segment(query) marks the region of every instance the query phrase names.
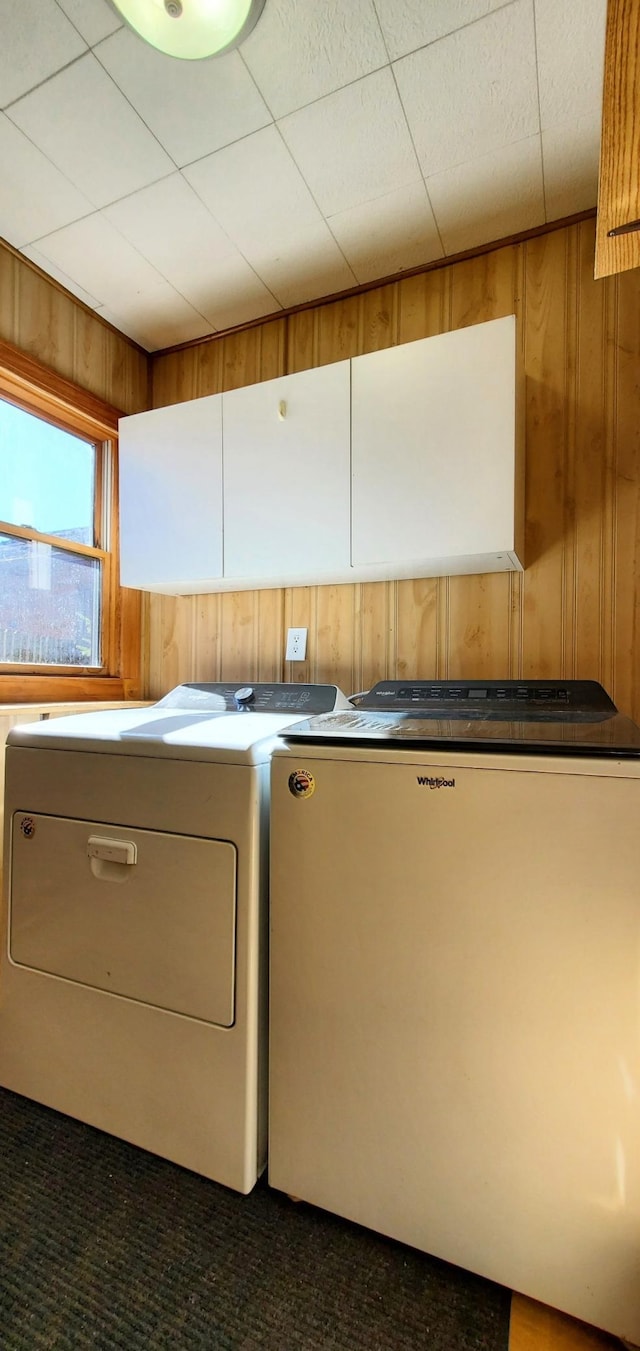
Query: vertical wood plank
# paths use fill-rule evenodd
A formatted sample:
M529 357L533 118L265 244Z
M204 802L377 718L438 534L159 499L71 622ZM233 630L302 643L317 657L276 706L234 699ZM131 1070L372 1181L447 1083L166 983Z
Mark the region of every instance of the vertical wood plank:
M317 587L285 588L283 600L283 631L282 640L283 662L283 680L295 683L305 683L319 680L317 673L318 664L317 601L321 588ZM301 627L307 629L307 648L304 662L284 662L285 642L287 631L290 627Z
M336 684L348 695L355 691L356 682L355 629L356 606L358 598L356 585L350 584L336 586L325 586L317 588L316 611L316 655L313 680Z
M16 297L16 279L17 265L13 254L0 246L0 338L17 346Z
M249 591L223 593L220 598L220 630L221 652L220 672L222 680L251 680L257 678L258 662L258 593Z
M449 304L451 272L445 267L432 272L407 278L398 283L398 342L406 342L440 334L449 328Z
M17 330L16 343L23 350L33 355L68 379L74 379L74 313L75 307L73 299L51 285L33 269L23 266L17 271Z
M397 641L395 678L410 677L432 679L437 678L441 663L439 644L441 629L439 617L443 599L443 590L440 579L399 580L396 584L397 601L396 620Z
M193 614L195 597L175 597L153 594L149 599L149 639L150 651L149 674L149 696L155 701L179 684L193 679L194 661L194 629Z
M358 621L354 638L354 684L357 692L369 688L379 680L395 678L396 664L396 616L397 582L376 582L360 584L357 589L357 613Z
M615 618L615 660L614 699L623 712L640 721L640 497L640 274L636 268L617 277L618 299L616 341L617 361L617 415L613 472L615 476L615 566L614 602Z
M606 680L604 649L606 624L605 615L611 613L613 576L610 539L605 530L605 518L613 494L613 477L607 455L606 417L607 345L607 284L592 282L594 224L589 221L577 229L579 276L577 330L578 345L576 367L573 473L565 475L565 493L573 498L573 520L575 536L574 573L568 578L567 603L571 593L575 617L573 669L576 677L601 681ZM565 517L565 529L568 533L570 521Z
M527 241L525 251L527 309L525 339L526 408L526 552L529 563L524 578L523 657L523 677L556 678L566 675L563 667L564 635L564 478L566 398L566 279L568 231L561 231Z
M221 680L222 650L221 594L195 595L192 615L193 629L193 674L189 678L197 682L217 682Z

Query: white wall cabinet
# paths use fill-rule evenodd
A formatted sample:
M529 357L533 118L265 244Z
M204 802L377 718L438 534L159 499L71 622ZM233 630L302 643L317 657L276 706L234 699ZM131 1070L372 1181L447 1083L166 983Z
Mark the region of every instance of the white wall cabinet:
M122 419L120 426L121 570L123 585L173 594L513 570L522 567L523 469L518 407L515 316L507 317L256 385Z
M222 396L214 395L126 417L120 420L119 473L121 585L147 590L175 594L215 590L223 575L222 518Z
M504 318L362 356L352 361L352 562L355 569L375 569L382 576L416 576L518 569L515 509L516 487L515 427L516 423L515 316Z
M312 582L350 570L350 362L342 361L223 394L223 460L224 578L253 585L285 585L297 577Z

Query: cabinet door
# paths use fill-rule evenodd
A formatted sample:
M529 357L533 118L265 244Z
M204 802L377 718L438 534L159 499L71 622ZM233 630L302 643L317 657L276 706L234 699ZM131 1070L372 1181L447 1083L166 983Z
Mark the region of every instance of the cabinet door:
M126 586L174 594L211 589L208 583L222 576L222 483L221 394L128 416L120 421L119 443L121 583Z
M350 368L348 360L228 392L223 395L224 519L224 577L290 583L300 580L319 580L325 575L350 569L349 447L350 435Z
M360 357L352 360L353 565L395 564L492 554L514 548L515 448L515 317L508 317Z

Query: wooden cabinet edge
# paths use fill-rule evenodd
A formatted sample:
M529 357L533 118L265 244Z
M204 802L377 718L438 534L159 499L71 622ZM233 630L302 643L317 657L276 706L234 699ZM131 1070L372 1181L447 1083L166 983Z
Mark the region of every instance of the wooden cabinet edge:
M609 237L608 230L628 224L640 216L640 112L637 105L637 83L640 70L640 0L609 0L607 11L598 196L594 277L600 279L640 265L640 232L625 233L613 238Z

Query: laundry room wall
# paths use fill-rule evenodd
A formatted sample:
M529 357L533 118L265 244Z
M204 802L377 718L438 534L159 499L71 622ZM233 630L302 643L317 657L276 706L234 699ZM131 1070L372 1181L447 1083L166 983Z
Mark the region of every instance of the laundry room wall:
M220 594L179 598L152 596L146 599L147 691L155 697L182 680L279 679L335 681L350 693L384 677L469 678L495 677L592 678L601 681L624 711L640 719L638 664L640 454L640 271L593 281L595 221L587 220L341 300L156 358L153 362L153 406L198 397L516 312L526 383L526 572L518 573ZM283 662L285 631L290 625L309 628L308 661L291 665Z
M88 309L6 245L0 242L0 338L34 357L59 375L77 384L123 412L131 413L148 407L148 356L127 338L110 328Z

